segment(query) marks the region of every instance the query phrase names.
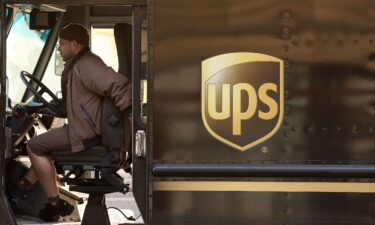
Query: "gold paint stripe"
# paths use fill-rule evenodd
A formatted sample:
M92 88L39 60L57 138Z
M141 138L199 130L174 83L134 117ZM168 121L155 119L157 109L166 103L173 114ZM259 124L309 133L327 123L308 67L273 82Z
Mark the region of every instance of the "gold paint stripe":
M336 192L369 193L375 193L375 183L333 182L254 182L220 181L155 181L153 184L153 190L156 191L230 191L253 192Z

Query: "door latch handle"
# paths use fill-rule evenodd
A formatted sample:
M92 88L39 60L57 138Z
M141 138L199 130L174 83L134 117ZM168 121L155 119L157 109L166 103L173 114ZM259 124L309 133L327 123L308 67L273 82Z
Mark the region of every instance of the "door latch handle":
M135 141L135 153L137 157L139 157L144 158L146 155L146 134L144 130L139 130L136 132Z

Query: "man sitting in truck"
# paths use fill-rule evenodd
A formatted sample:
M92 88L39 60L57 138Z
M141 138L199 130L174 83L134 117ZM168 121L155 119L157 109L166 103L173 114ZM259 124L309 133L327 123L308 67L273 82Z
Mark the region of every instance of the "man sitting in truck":
M91 52L89 48L89 35L87 30L83 25L77 24L68 24L59 32L59 45L58 49L65 63L61 81L63 100L66 106L67 116L69 124L65 126L51 130L35 137L30 140L27 145L27 149L32 165L30 169L25 176L21 178L13 189L13 193L17 196L25 198L27 193L38 179L47 196L48 200L44 208L39 211L39 217L46 221L55 221L61 216L65 216L71 214L74 208L71 204L60 198L56 182L56 174L55 169L50 157L51 151L62 149L71 149L72 154L88 149L96 145L100 144L100 127L102 100L102 96L109 96L120 110L124 112L125 116L130 113L132 100L131 91L131 83L127 77L116 72L105 64L99 57Z

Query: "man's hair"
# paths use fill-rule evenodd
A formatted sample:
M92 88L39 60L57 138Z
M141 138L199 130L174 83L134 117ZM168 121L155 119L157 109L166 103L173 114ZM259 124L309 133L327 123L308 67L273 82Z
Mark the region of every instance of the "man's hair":
M75 40L78 43L85 47L89 45L89 35L87 30L86 27L80 24L75 23L71 23L63 27L59 34L59 38L60 38L71 41Z

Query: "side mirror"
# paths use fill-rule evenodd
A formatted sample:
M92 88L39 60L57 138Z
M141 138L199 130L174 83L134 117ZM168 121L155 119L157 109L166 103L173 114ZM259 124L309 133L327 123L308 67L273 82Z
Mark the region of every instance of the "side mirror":
M56 13L54 12L42 12L37 9L33 9L30 13L30 22L29 26L30 30L44 30L51 29L55 26L56 22Z

